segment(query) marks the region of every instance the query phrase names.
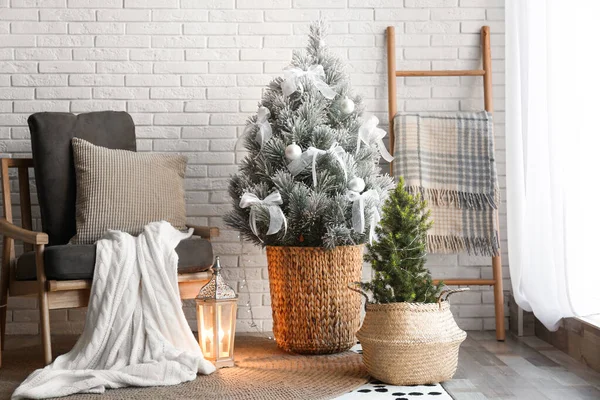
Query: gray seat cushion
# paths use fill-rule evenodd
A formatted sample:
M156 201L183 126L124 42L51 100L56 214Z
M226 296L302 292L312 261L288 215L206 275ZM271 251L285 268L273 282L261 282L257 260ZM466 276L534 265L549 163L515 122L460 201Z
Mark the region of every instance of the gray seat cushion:
M44 254L44 260L46 273L48 280L59 280L92 279L95 265L95 245L58 245L46 247ZM179 258L178 273L185 273L196 272L207 270L212 265L213 255L211 243L203 238L193 237L180 242L176 249ZM17 259L16 280L36 280L35 256L34 252L26 252Z
M71 139L76 136L94 144L112 149L136 150L135 127L131 116L125 112L104 111L79 114L48 112L32 114L28 120L31 136L31 143L37 193L42 222L42 230L49 235L49 246L67 244L76 232L75 214L76 210L76 182Z

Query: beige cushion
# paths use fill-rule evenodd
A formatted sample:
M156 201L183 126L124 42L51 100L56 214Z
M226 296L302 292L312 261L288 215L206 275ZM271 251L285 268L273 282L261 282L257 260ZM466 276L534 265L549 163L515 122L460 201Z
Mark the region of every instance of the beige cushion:
M145 225L150 222L164 220L172 224L176 229L185 229L186 218L184 192L184 180L187 158L183 156L152 153L140 153L124 150L115 150L94 145L80 138L73 138L72 142L76 175L76 226L77 232L70 242L74 244L90 244L100 239L108 229L119 230L135 235L141 233Z

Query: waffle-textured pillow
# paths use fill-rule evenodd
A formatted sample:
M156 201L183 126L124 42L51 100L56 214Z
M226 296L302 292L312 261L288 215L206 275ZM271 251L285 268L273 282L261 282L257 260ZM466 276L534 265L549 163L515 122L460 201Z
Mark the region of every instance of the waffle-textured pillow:
M177 229L185 229L186 218L184 192L184 178L187 161L185 156L151 153L138 153L126 150L118 150L97 146L79 138L73 138L72 142L76 175L76 234L70 241L74 244L91 244L101 238L108 229L119 230L135 235L141 233L145 225L154 221L164 220L170 223Z

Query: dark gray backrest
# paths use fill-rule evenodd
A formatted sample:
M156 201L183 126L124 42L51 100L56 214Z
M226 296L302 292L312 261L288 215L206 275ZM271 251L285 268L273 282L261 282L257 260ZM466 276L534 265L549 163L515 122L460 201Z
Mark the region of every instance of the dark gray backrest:
M135 127L131 116L125 112L104 111L80 114L45 112L31 115L28 120L30 130L35 177L42 220L42 230L49 235L49 245L57 245L66 244L76 232L75 213L76 191L76 182L71 141L72 137L79 137L97 145L113 149L136 150Z

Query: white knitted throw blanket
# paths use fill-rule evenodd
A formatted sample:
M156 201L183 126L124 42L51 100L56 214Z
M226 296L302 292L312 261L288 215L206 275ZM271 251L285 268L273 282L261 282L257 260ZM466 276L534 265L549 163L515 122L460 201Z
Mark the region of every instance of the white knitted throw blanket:
M105 237L97 242L95 271L83 334L69 353L59 356L51 365L33 372L13 393L13 399L32 398L37 399L64 396L76 393L103 393L106 388L119 388L127 386L156 386L173 385L196 379L197 373L209 374L215 371L215 367L205 359L183 313L177 279L178 257L174 249L180 241L191 236L191 231L183 234L164 221L149 223L137 238L119 231L109 231Z

